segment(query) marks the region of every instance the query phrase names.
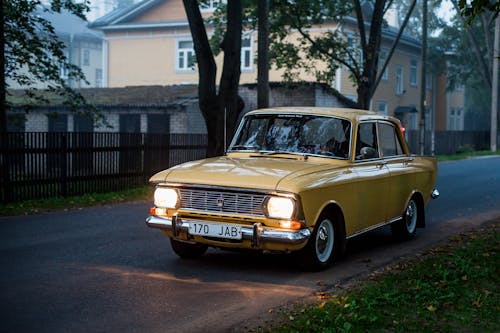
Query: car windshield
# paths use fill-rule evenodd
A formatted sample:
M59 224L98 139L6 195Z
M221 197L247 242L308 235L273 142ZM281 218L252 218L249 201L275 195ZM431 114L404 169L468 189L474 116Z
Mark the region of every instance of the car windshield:
M232 145L229 149L230 152L241 151L255 151L265 155L280 153L315 155L347 159L349 155L351 125L348 120L334 117L310 115L283 114L279 115L268 114L266 115L250 115L245 117L239 131L236 135Z

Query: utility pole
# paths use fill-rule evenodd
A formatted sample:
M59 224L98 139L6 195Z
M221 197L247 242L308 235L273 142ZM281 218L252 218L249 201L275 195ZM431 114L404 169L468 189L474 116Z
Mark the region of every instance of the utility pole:
M497 150L497 133L499 101L499 68L500 64L499 60L500 54L500 15L497 15L495 23L494 44L493 61L492 94L491 121L491 128L490 137L491 151L494 152Z
M258 108L265 108L269 107L269 21L268 17L269 11L269 0L258 0L258 58L257 97L257 104Z
M420 96L420 121L419 125L420 129L419 139L420 151L420 155L425 155L425 125L426 103L426 62L427 40L427 10L428 12L427 0L423 0L422 19L422 38L421 61L421 73Z

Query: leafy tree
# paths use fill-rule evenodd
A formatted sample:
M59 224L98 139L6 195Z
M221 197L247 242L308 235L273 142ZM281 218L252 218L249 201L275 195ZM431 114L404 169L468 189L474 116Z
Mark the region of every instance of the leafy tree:
M493 0L474 0L470 1L462 0L458 0L457 4L459 8L461 15L466 18L468 23L470 23L477 17L489 12L498 14L500 11L500 2Z
M368 108L381 76L378 70L382 28L385 24L383 16L394 2L390 0L353 1L341 0L320 0L316 1L296 0L275 0L270 3L269 15L270 33L270 61L275 68L283 71L283 80L288 81L299 81L301 74L305 72L315 77L318 82L331 83L338 67L343 66L350 72L350 77L358 93L357 103L353 103L349 98L338 93L338 97L347 104L361 108ZM257 28L257 8L255 2L250 1L249 5L245 7L243 20L244 30ZM218 44L224 31L224 14L217 11L210 21L215 27L215 32L212 38L212 45ZM408 9L397 37L385 64L387 64L415 6L416 0L410 0ZM350 43L351 39L342 27L348 21L353 22L356 32L353 37L355 43ZM333 27L326 32L318 33L311 28L321 25Z
M416 6L412 12L405 30L405 34L418 38L422 38L422 6ZM437 15L437 11L433 10L428 10L428 31L429 35L443 28L444 24L445 24L442 18ZM394 1L393 4L398 13L400 18L404 17L408 11L411 7L413 0L401 0L399 1ZM439 8L444 0L428 0L428 8Z
M51 23L39 14L43 12L62 13L71 13L85 20L85 14L88 10L89 0L85 0L78 3L72 0L51 0L48 5L43 5L42 0L2 0L2 13L1 22L3 38L1 40L3 76L0 81L1 108L0 115L0 132L6 132L6 111L8 107L6 99L8 80L14 81L26 89L27 104L41 104L49 102L48 95L61 97L64 104L74 109L83 105L89 108L82 95L72 90L65 79L61 78L60 71L64 70L69 80L86 80L80 68L70 63L64 53L65 46L63 42L59 40ZM45 84L45 90L36 89L35 85L41 82Z
M189 23L195 51L199 75L199 101L200 109L204 117L208 134L208 142L207 157L220 155L226 150L224 144L234 133L238 117L244 106L243 100L238 94L238 88L240 76L240 61L242 25L242 4L240 0L232 0L227 2L225 20L225 32L220 44L215 48L224 52L222 73L218 90L216 86L216 78L217 68L214 57L214 53L211 48L204 23L197 0L183 0L184 6Z
M357 107L367 109L374 94L383 71L379 71L379 56L382 37L382 29L386 23L383 18L385 14L393 4L393 0L351 1L342 0L309 2L304 0L294 1L280 0L274 2L273 18L275 31L271 38L274 42L271 51L274 56L276 67L285 69L285 78L296 79L298 73L304 70L316 77L317 81L331 83L339 66L344 66L350 73L350 78L357 90ZM384 64L386 66L392 55L401 35L407 24L416 2L415 0L411 2L400 29ZM334 24L329 31L317 33L310 29L314 26ZM353 36L349 36L344 29L345 24L352 21L355 32ZM293 41L287 36L296 31L299 36L297 41ZM327 64L326 68L320 64Z
M457 85L465 85L466 101L466 127L470 129L484 129L491 107L492 76L494 55L493 50L494 27L495 13L487 10L483 11L468 23L461 13L458 0L451 0L455 10L455 14L443 28L439 36L430 38L430 57L433 70L437 75L446 73L450 90Z

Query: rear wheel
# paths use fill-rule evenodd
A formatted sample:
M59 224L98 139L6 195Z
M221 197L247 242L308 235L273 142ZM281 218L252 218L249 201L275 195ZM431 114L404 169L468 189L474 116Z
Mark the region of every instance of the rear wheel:
M420 210L418 201L413 196L409 202L406 208L401 220L392 224L391 228L393 235L399 238L404 239L410 239L415 236L416 232L417 225L420 217L419 214Z
M342 233L337 223L333 222L329 217L322 215L319 219L313 232L306 246L301 250L297 254L299 258L299 263L302 268L308 270L320 270L327 267L340 255L341 249L342 237L346 237Z
M186 259L193 259L201 257L206 251L208 247L207 245L196 243L192 243L182 242L171 238L170 240L173 251L180 257Z

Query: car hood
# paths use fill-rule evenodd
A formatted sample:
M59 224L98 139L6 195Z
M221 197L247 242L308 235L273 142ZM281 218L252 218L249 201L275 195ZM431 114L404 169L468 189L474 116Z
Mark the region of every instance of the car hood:
M246 188L254 189L291 191L296 189L280 186L280 183L287 184L293 183L293 179L324 169L329 169L339 167L334 165L303 160L298 160L281 158L265 157L232 158L224 156L185 163L161 172L153 176L149 181L158 183L162 182L203 185Z

